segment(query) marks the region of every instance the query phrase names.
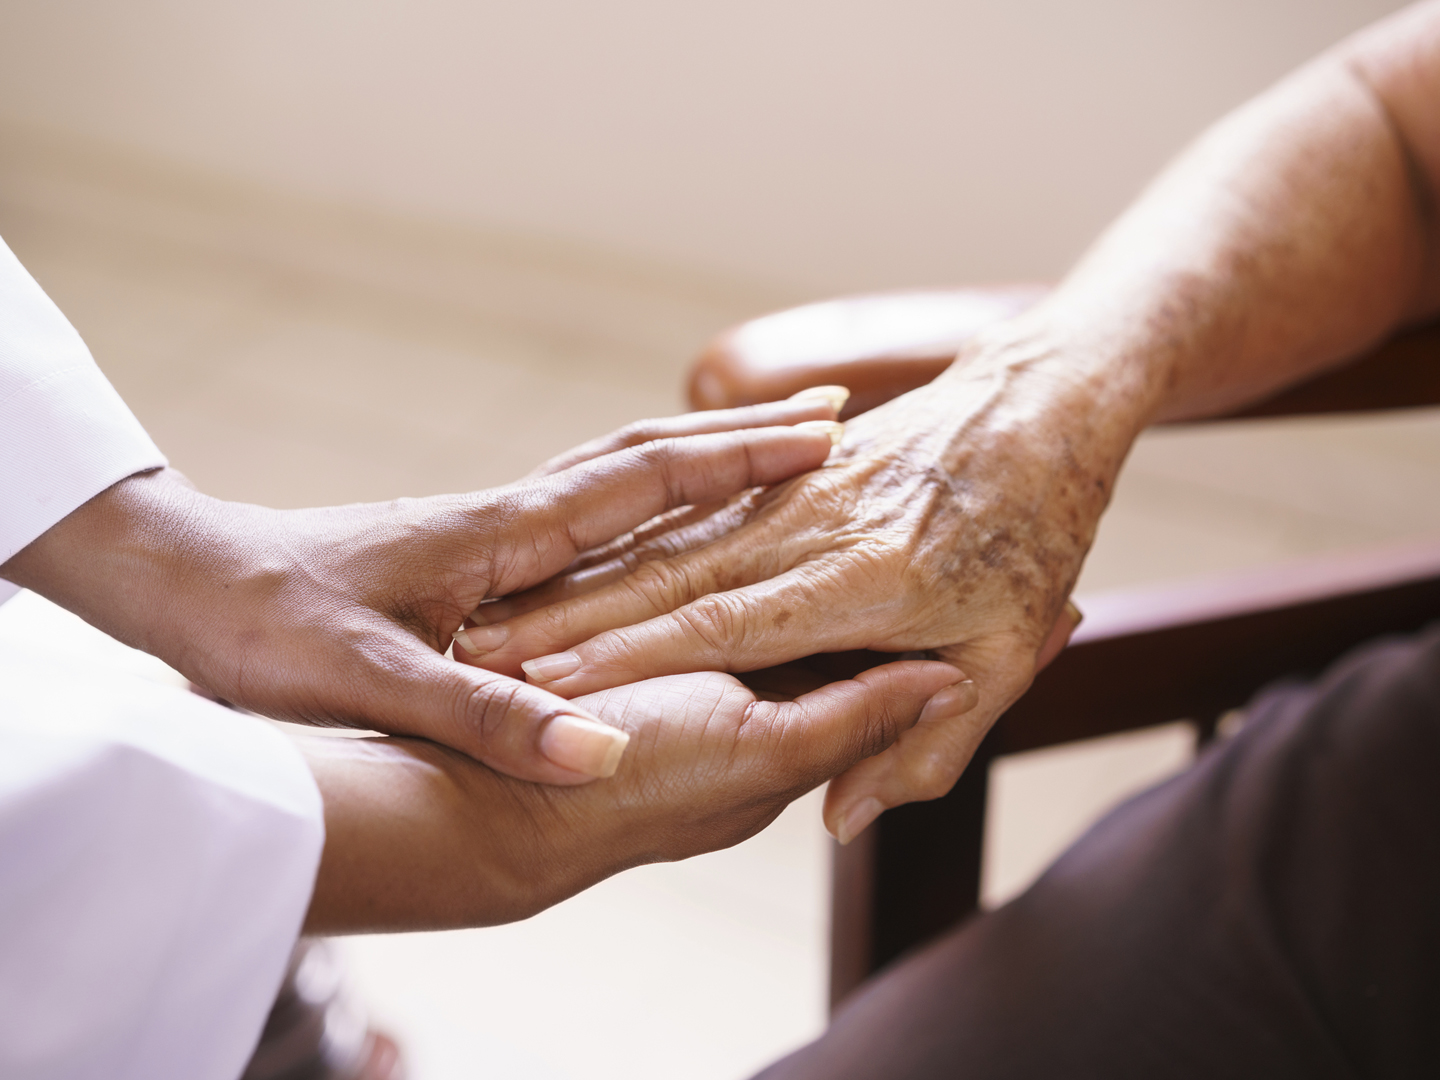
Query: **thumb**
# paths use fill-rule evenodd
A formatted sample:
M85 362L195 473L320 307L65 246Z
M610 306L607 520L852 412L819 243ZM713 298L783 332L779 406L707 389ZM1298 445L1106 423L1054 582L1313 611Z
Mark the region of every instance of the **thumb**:
M897 661L861 672L852 679L831 683L789 702L756 702L757 720L768 712L779 729L778 745L765 739L765 752L795 771L804 791L885 750L914 725L932 699L967 680L965 674L950 664L934 661ZM756 724L755 731L765 732L767 725Z
M418 644L409 663L385 673L370 696L374 711L385 720L382 731L430 739L465 754L502 773L523 780L556 785L577 785L615 774L631 736L604 722L586 709L539 688L508 677L457 663Z
M581 552L607 542L669 510L728 498L749 488L777 483L822 465L839 437L840 424L821 420L814 425L758 428L652 441L580 463L561 472L478 495L474 509L500 540L491 556L504 569L491 585L492 594L503 595L527 588L563 570Z

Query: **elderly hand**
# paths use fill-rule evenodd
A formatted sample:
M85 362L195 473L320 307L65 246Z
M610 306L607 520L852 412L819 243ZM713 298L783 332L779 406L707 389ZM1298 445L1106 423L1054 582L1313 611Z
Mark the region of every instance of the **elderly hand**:
M846 838L888 804L944 793L990 722L1018 695L1066 627L1056 625L1124 456L1141 428L1153 421L1228 412L1357 355L1411 322L1432 319L1440 308L1435 206L1440 205L1440 4L1418 4L1320 57L1210 130L1170 166L1091 248L1054 293L1032 310L980 335L935 382L856 419L837 459L817 473L614 552L626 577L537 611L525 600L480 613L495 651L483 661L494 670L517 671L524 660L533 681L567 695L688 666L747 669L830 648L933 649L961 664L976 681L981 706L958 722L910 731L887 753L852 770L831 790L830 823ZM617 570L597 562L576 593Z
M642 424L591 445L539 478L479 493L309 510L281 511L206 498L171 470L128 478L82 506L0 567L0 576L43 593L129 644L153 653L223 699L276 718L319 724L346 724L432 738L512 775L555 784L576 784L613 772L626 739L588 710L522 682L451 662L443 656L464 616L487 597L515 592L561 571L576 555L670 508L717 499L817 467L831 450L832 408L821 400Z
M790 801L862 758L882 750L961 675L947 664L899 661L784 702L761 701L731 676L714 673L669 676L587 696L576 703L630 734L631 748L615 776L602 783L562 789L511 780L433 743L410 739L302 739L301 744L322 792L326 818L326 844L306 927L318 933L432 929L497 923L526 917L620 870L643 863L678 859L735 844L765 827Z
M750 671L817 653L856 649L930 651L964 670L974 682L946 693L979 693L979 707L908 731L884 754L858 765L832 785L826 808L827 826L846 841L888 806L947 793L993 721L1026 689L1038 667L1063 645L1079 616L1065 605L1135 427L1108 418L1107 396L1120 391L1023 329L1023 318L989 335L939 380L850 421L838 453L823 468L765 492L734 499L705 518L662 524L623 547L595 554L575 574L527 595L483 607L475 615L486 652L467 658L500 673L527 673L532 681L568 698L644 678L693 669Z

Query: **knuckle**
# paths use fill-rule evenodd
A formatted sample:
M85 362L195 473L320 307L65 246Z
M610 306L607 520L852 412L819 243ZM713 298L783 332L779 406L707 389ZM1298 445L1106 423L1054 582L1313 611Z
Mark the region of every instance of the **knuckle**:
M885 751L893 745L898 734L898 728L886 714L873 718L867 723L859 727L855 733L856 748L851 755L857 760L873 758Z
M845 521L854 520L857 510L857 493L852 478L838 470L822 470L806 474L794 482L787 501L791 512L797 512L808 518L835 519Z
M565 639L570 625L573 610L572 603L563 601L554 603L530 612L526 618L527 623L523 631L524 644L533 648L541 647L540 643L544 643L546 648L551 644ZM517 633L512 635L512 641L505 643L513 648L514 644L522 635Z
M675 616L684 629L697 640L713 662L724 658L730 650L731 643L744 638L749 619L745 604L729 594L709 594L676 611Z
M656 614L662 614L690 601L695 594L696 584L692 573L687 565L662 559L640 563L624 581L625 585Z
M919 755L907 764L902 777L907 795L912 799L923 801L938 799L949 793L958 778L958 772L940 752L931 751Z
M662 439L648 442L631 450L643 468L656 474L667 494L667 502L671 505L675 505L679 492L683 486L680 482L678 465L679 457L673 440Z
M906 727L901 722L900 717L888 702L884 702L876 712L866 730L867 746L865 756L874 756L894 744Z
M507 721L518 709L521 684L511 679L495 678L476 684L461 700L458 721L461 729L484 746L492 744L507 725Z
M867 690L865 723L859 726L859 736L862 741L863 757L873 757L893 746L912 725L917 711L904 696L887 688Z
M708 493L731 485L724 483L733 468L733 457L710 444L702 448L679 438L659 438L636 451L646 455L646 464L657 472L666 493L667 505L673 508L694 503L698 497L695 493Z
M654 420L645 419L628 423L616 431L607 441L611 443L615 449L630 448L654 441L662 436L660 425Z

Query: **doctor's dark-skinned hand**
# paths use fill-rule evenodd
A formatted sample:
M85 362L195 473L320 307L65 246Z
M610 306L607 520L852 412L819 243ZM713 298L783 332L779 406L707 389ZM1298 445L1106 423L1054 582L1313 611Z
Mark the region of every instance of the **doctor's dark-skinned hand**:
M130 476L84 504L0 567L0 576L47 596L114 636L159 657L222 699L275 718L311 724L355 726L433 739L515 777L553 784L576 784L614 773L628 738L586 708L523 682L450 661L444 654L465 615L487 597L517 592L564 569L579 552L617 537L659 513L787 479L820 465L832 449L833 410L821 400L637 424L555 462L545 474L508 486L466 494L292 511L222 501L199 493L174 469Z
M411 739L302 737L301 745L322 792L326 818L326 844L306 927L314 933L436 929L491 924L527 917L618 871L647 862L675 860L738 843L767 826L790 801L861 759L891 745L962 673L941 663L906 661L888 664L812 689L791 701L762 700L732 677L710 671L644 681L579 699L578 704L624 729L632 743L615 776L602 783L563 788L515 781L429 741Z

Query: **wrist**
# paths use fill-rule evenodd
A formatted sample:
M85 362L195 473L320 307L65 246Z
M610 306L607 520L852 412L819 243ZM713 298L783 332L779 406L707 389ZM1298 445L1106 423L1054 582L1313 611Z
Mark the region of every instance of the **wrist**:
M164 641L187 607L187 596L195 582L194 566L197 551L217 555L223 549L216 524L220 503L197 492L182 474L167 468L126 478L87 501L13 557L3 568L7 579L48 597L124 642L171 660Z
M1103 504L1135 439L1154 419L1158 405L1155 374L1130 360L1129 353L1063 327L1041 316L1023 316L989 330L931 384L932 405L944 413L943 426L951 431L949 473L958 474L980 452L994 457L1050 461L1083 488L1100 490Z
M508 778L460 754L427 741L404 738L351 738L297 735L296 740L322 793L327 839L306 922L307 933L345 933L447 929L500 924L528 917L643 859L628 855L633 844L613 820L607 792L588 787L556 791Z
M1080 320L1069 318L1062 294L1013 319L994 325L981 334L940 379L959 382L978 376L992 376L1010 397L1023 398L1035 413L1046 416L1075 411L1102 421L1104 439L1128 447L1140 433L1163 414L1165 378L1163 348L1136 338L1144 335L1112 333L1100 319Z

